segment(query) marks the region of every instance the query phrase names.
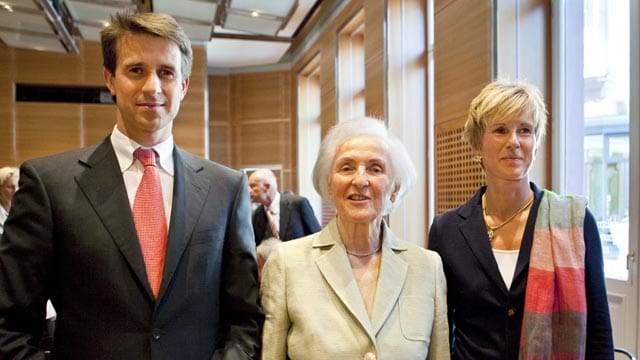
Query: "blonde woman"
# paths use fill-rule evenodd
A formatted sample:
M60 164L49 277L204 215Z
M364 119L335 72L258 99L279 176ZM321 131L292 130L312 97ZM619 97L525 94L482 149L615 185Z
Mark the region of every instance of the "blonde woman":
M4 223L6 220L10 210L13 197L18 188L19 176L19 169L15 167L2 167L0 170L0 236L4 231Z
M472 102L463 133L486 177L486 186L481 187L471 199L461 206L436 217L430 229L429 247L441 255L448 284L449 323L452 330L452 359L613 359L612 335L604 278L601 246L596 223L583 198L574 196L563 196L541 189L529 180L529 172L545 132L546 116L545 106L538 90L530 84L495 81L486 86Z

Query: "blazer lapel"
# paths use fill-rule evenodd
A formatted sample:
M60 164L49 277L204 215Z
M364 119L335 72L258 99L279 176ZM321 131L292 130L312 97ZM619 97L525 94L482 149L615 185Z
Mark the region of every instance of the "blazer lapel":
M408 265L395 251L407 251L406 247L400 246L398 241L385 224L383 236L382 258L379 273L374 305L372 313L373 334L377 334L392 311L401 293L403 287L405 283L408 270Z
M483 217L481 202L481 197L485 190L479 190L472 199L460 208L459 216L464 219L460 224L460 230L467 244L483 269L487 277L497 284L502 291L506 294L508 290L500 273L489 242L485 223Z
M286 200L281 200L280 205L280 217L279 221L280 229L280 239L287 239L286 234L291 213L291 206L290 201Z
M188 161L189 160L180 154L184 154L176 145L173 152L174 160L174 185L172 209L162 284L159 293L159 298L161 298L167 286L171 281L176 269L189 240L194 229L195 223L201 213L206 195L209 190L209 184L208 180L198 174L203 168Z
M79 162L85 166L86 170L80 175L76 177L77 184L81 188L87 199L92 205L96 213L120 250L125 260L129 264L142 288L146 288L150 301L154 298L147 279L145 265L134 224L131 209L118 163L109 138L108 138L91 151L87 152L86 157L80 158Z
M334 245L315 260L316 264L323 275L327 282L338 298L358 321L375 344L375 335L360 292L348 260L345 249L338 232L335 220L333 220L314 242L313 247L324 247Z
M542 190L535 185L532 181L530 184L531 188L534 192L534 202L530 210L522 240L521 246L513 279L512 284L514 284L518 281L520 281L520 277L525 275L528 268L535 227L535 222L540 204L540 200L542 196Z

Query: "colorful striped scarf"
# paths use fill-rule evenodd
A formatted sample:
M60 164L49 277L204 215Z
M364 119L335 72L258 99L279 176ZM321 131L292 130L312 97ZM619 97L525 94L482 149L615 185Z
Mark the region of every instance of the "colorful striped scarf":
M583 197L563 196L544 190L537 216L530 258L526 289L519 358L527 360L550 359L565 360L584 359L585 355L587 312L585 282L585 245L583 235L583 224L585 215L586 201Z

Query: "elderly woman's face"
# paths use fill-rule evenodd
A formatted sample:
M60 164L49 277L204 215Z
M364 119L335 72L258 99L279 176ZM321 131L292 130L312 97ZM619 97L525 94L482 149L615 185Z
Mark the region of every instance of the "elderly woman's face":
M350 139L341 144L337 149L332 168L329 189L329 196L335 204L338 215L342 220L357 223L369 223L382 216L383 209L392 196L392 180L390 170L390 164L387 152L378 138L367 136L359 136Z
M14 175L6 179L0 186L0 199L3 203L7 203L11 201L15 193L18 189L18 176Z

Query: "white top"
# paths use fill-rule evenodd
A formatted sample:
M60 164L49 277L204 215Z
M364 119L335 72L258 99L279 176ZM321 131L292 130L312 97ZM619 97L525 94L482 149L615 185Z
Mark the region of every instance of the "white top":
M121 170L132 210L136 193L144 172L144 166L138 161L134 159L133 154L134 150L142 146L127 137L115 126L111 136L111 141ZM158 168L162 190L166 221L169 227L171 213L173 194L174 171L173 152L174 145L172 135L166 140L152 148L157 152L159 157Z
M495 258L499 268L499 270L507 288L510 288L513 278L519 254L519 250L508 250L492 249Z
M0 205L0 235L4 234L3 233L4 226L4 222L6 221L8 214L8 213L4 207Z

